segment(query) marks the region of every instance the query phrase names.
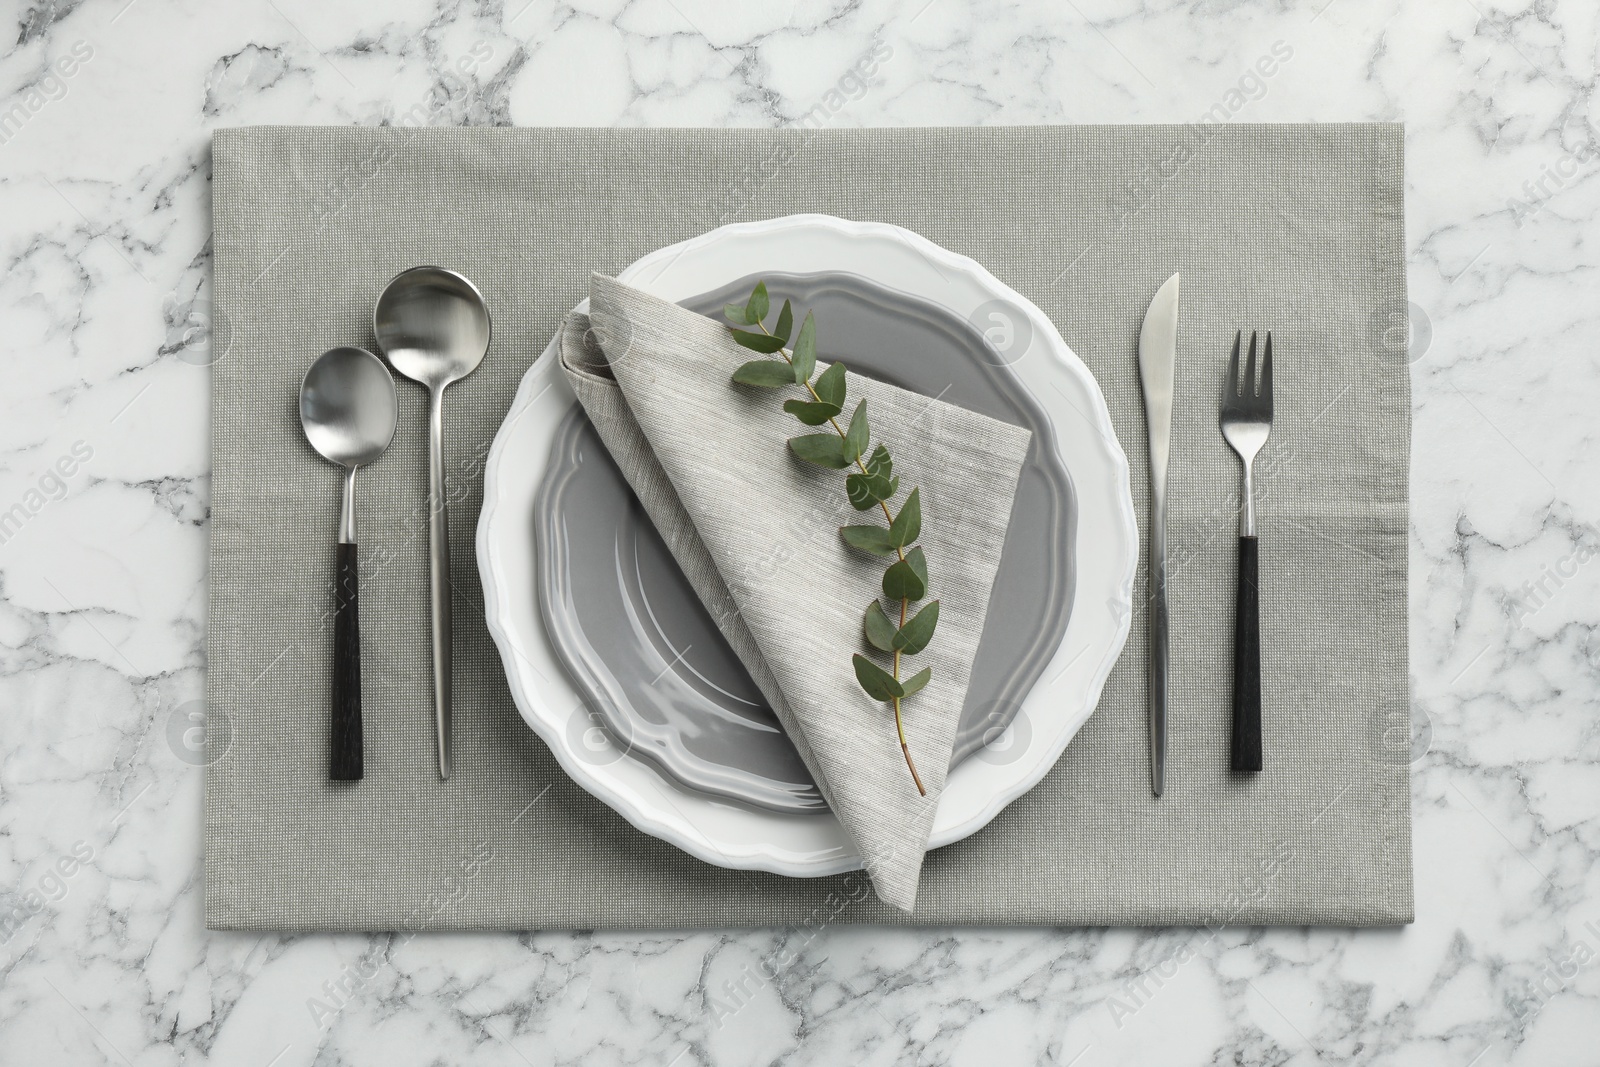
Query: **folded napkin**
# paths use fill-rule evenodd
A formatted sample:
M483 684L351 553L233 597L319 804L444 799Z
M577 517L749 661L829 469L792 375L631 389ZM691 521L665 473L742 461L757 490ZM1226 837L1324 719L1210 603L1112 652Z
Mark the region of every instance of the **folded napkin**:
M756 355L734 343L725 325L598 274L591 280L589 313L568 315L561 338L561 364L584 409L697 593L785 727L885 902L911 910L1008 524L1030 432L875 380L849 375L847 409L866 399L875 443L888 445L902 489L890 507L920 486L929 593L941 602L937 633L928 648L907 662L912 672L931 666L932 682L902 705L909 744L927 795L919 797L900 751L889 706L868 698L856 682L851 656L867 650L862 614L879 588L885 561L844 545L836 528L874 520L847 504L843 473L803 463L787 449L786 438L811 431L780 408L801 391L757 389L732 383L732 370ZM819 347L837 351L840 341L818 322Z

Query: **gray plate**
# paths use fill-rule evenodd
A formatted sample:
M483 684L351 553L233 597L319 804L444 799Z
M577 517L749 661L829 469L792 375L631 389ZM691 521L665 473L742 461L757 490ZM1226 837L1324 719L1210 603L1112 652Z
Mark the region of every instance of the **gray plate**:
M588 723L630 754L651 761L674 780L701 792L777 811L811 814L827 809L814 783L778 721L698 600L580 407L562 425L536 505L541 608L555 648L590 705ZM1033 430L1034 437L1022 472L988 621L979 646L951 762L969 758L1004 731L1063 639L1072 598L1075 509L1070 479L1061 464L1048 417L975 327L945 309L843 272L801 275L763 274L776 307L785 297L826 324L826 339L846 339L843 348L824 346L823 360L842 359L854 371ZM717 316L725 303L742 299L757 280L750 277L682 303L696 312Z

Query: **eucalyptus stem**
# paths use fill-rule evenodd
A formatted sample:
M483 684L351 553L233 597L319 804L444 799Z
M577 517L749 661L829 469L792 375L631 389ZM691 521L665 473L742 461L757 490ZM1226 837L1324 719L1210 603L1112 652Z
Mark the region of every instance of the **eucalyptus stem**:
M736 383L771 389L792 385L804 386L810 400L786 400L783 408L809 427L827 424L833 432L791 438L788 445L801 460L835 470L856 468L845 480L850 503L858 510L878 509L888 526L841 526L840 535L851 547L894 559L882 577L883 595L899 602L898 625L886 613L876 597L867 607L863 630L870 645L892 656L890 673L859 652L852 657L857 680L869 697L892 706L897 736L911 777L920 795L927 795L908 747L901 702L927 685L932 673L928 667L907 678L902 676L902 656L919 654L931 640L937 625L940 604L936 599L911 615L911 602L925 597L928 586L926 557L915 543L921 529L920 489L912 488L896 514L888 505L900 489L889 450L881 442L868 456L871 434L864 400L858 403L847 427L840 425L847 388L844 365L836 362L813 380L816 358L814 316L808 313L790 349L793 320L792 304L785 300L774 330L765 325L770 302L764 283L759 281L744 305L728 304L723 311L731 322L760 331L729 328L736 344L778 358L748 361L732 374Z
M895 724L900 744L908 770L921 796L925 796L926 792L916 768L907 743L901 711L901 697L892 697ZM892 657L892 677L898 684L901 680L901 651L895 650ZM900 601L900 627L905 626L909 603L908 598L902 597ZM846 440L847 434L839 425L836 417L830 417L827 421L841 440ZM893 523L893 517L885 501L879 499L878 504L887 522ZM777 352L792 368L794 359L786 347L780 347ZM821 401L809 379L803 383L814 401ZM867 474L867 468L858 455L854 463L863 474ZM896 546L895 551L902 562L906 558L903 546ZM775 336L767 328L764 322L756 323L766 336Z

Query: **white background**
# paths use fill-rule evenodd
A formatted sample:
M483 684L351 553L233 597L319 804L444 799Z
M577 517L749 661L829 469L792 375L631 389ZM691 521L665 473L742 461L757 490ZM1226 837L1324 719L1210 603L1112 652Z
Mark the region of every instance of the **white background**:
M242 0L237 4L9 1L0 12L0 425L0 513L21 504L0 552L0 1063L485 1064L1193 1064L1351 1062L1426 1065L1593 1064L1600 1055L1600 719L1599 459L1592 454L1600 403L1595 96L1599 36L1594 5L1447 0L1396 7L1360 0L1305 5L1040 0L984 6L965 0L770 3L675 0L349 5L319 0ZM424 103L435 123L786 125L824 104L832 125L1192 121L1221 103L1234 121L1403 120L1407 125L1407 239L1415 331L1411 655L1419 759L1415 766L1417 924L1399 931L770 931L683 935L261 936L201 930L200 771L183 735L201 692L207 496L209 129L251 123L380 123ZM866 85L850 74L878 38L893 50ZM1293 52L1267 79L1247 75L1280 41Z

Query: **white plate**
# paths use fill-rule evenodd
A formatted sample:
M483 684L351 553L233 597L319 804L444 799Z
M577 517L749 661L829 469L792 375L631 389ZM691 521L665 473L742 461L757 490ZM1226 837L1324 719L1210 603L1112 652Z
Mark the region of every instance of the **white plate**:
M664 299L680 301L761 271L813 272L848 271L948 308L988 331L998 351L1049 413L1078 501L1076 583L1066 637L1004 736L950 772L935 820L929 847L939 847L971 835L1041 779L1091 712L1127 636L1138 547L1126 462L1097 383L1042 312L975 263L900 227L797 214L764 222L730 225L646 256L623 271L619 279ZM857 869L859 860L832 815L797 816L744 807L684 789L616 746L566 674L547 635L537 600L533 505L561 420L576 402L558 367L553 344L526 374L489 454L476 548L489 628L501 653L516 706L572 778L639 828L715 865L810 877Z

